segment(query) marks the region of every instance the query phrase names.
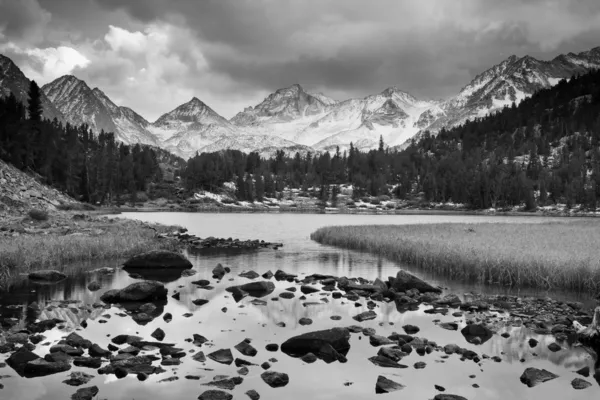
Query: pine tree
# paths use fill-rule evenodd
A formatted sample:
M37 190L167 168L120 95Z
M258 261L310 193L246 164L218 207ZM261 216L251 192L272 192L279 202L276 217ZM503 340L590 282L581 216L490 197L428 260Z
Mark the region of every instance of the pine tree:
M41 91L39 87L36 82L32 80L29 87L28 94L28 104L27 109L30 121L39 122L42 120L42 114L43 112L41 100Z

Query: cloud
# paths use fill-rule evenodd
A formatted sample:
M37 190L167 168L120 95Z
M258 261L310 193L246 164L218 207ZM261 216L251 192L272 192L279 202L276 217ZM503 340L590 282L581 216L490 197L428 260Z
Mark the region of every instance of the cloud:
M51 14L41 7L39 3L35 0L0 0L0 39L4 38L17 43L34 43L40 41L43 37L44 30L47 26L51 19Z

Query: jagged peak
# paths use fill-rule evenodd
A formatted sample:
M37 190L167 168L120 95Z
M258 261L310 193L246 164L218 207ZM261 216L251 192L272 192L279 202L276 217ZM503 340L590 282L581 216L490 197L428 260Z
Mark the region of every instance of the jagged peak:
M293 84L288 87L278 89L275 93L280 93L289 92L296 93L305 92L303 88L299 83L294 83L296 84Z

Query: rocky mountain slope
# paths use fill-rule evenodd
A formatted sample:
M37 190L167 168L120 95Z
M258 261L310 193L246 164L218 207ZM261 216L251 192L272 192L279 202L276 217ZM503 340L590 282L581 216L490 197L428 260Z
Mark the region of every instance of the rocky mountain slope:
M0 160L0 221L8 216L21 215L26 213L32 208L48 210L52 210L61 204L78 203L68 196L37 181L35 178Z
M30 81L14 63L14 62L0 53L0 97L9 96L11 92L14 94L17 99L25 104L27 104L29 86L30 86ZM48 98L43 94L41 98L44 112L43 113L44 117L50 119L56 118L60 121L64 120L62 114Z
M42 87L43 92L62 113L68 122L75 125L88 124L93 131L98 132L102 130L106 132L114 132L117 139L127 144L138 143L153 145L158 145L156 138L147 131L148 122L129 108L116 106L99 88L91 89L85 82L67 74L47 84Z
M400 146L426 130L434 133L445 127L458 126L468 119L483 116L530 96L536 91L556 84L562 79L600 67L600 46L582 53L561 55L549 61L541 61L529 56L521 57L512 56L478 75L455 96L444 101L420 100L396 87L390 87L382 92L359 99L336 101L321 93L311 94L298 84L277 90L254 107L248 107L228 121L196 97L161 117L156 122L150 123L129 108L116 106L100 89L90 89L86 83L71 76L62 77L43 87L48 98L44 103L47 116L64 114L66 120L74 124L87 123L95 130L114 131L118 139L126 143L143 143L161 147L187 159L197 152L222 150L228 148L247 152L256 151L266 154L281 148L287 152L300 151L329 151L339 147L346 150L351 142L358 148L365 150L378 147L380 135L388 146ZM21 98L26 97L27 77L7 58L0 55L0 95L6 95L12 90Z

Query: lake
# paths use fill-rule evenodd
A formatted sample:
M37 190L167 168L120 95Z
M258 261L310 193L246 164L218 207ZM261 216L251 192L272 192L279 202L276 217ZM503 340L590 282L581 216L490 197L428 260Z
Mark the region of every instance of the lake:
M284 243L281 249L237 253L193 252L187 254L197 274L165 282L170 294L180 292L180 300L170 298L160 313L172 313L173 320L167 323L160 316L145 325L139 325L117 305L108 309L91 307L106 290L123 287L138 281L121 270L107 276L74 272L69 279L54 285L36 285L24 279L15 281L8 292L0 293L0 309L3 317L13 316L23 328L37 319L59 318L65 321L64 326L42 333L47 337L34 351L42 356L48 352L49 346L75 329L85 338L106 348L116 334L138 335L149 341L155 328L164 329L164 343L172 343L189 353L178 366L164 366L166 372L151 376L143 383L131 375L119 380L113 375L97 375L94 369L74 367L68 372L32 379L21 378L9 367L0 368L0 382L6 387L0 390L0 399L67 399L78 389L62 383L71 371L82 371L96 376L85 386L97 385L100 390L98 399L195 399L211 386L202 386L218 375L238 376L238 367L207 360L204 364L193 360L191 351L209 353L216 350L230 348L235 356L255 363L241 384L231 391L235 398L244 399L246 390L255 389L263 399L332 399L341 397L352 399L396 397L410 399L431 399L440 392L433 385L443 386L447 393L461 395L468 399L546 399L553 398L586 399L600 397L600 388L593 378L584 378L594 385L586 390L574 390L569 382L580 376L573 372L585 366L594 367L594 358L582 348L563 342L561 351L553 352L546 347L555 340L553 336L536 334L528 329L516 326L506 326L482 345L468 344L460 332L441 329L434 321L465 323L465 317L424 313L429 306L421 306L415 311L399 312L394 303L377 302L377 318L359 324L363 327L375 328L378 335L388 336L394 332L403 333L402 326L412 324L422 329L417 335L442 345L453 343L481 354L499 357L500 363L486 359L478 363L435 352L421 356L414 352L400 361L407 369L382 368L366 360L377 354L378 348L371 346L368 337L360 333L352 333L348 362L327 364L320 360L310 365L280 352L267 352L265 344L280 343L300 333L358 324L352 317L367 310L366 301L355 302L315 293L307 296L306 302L317 304L304 305L296 291L294 299L270 300L294 284L285 281L275 282L276 291L264 298L266 305L253 305L250 296L236 303L225 288L250 281L237 275L242 271L253 270L260 274L280 269L302 277L313 273L386 280L402 267L451 293L463 294L472 291L547 296L567 301L586 300L575 293L552 293L492 288L446 280L440 276L424 275L410 268L374 255L320 245L310 240L309 235L319 227L333 225L475 222L513 223L550 221L552 218L448 215L371 215L126 213L116 217L184 226L198 237L231 237ZM530 389L518 380L526 367L543 368L560 376L556 379ZM272 358L270 370L289 374L290 382L283 388L270 388L261 378L261 364ZM375 383L379 374L406 387L396 394L375 394ZM232 347L248 337L259 353L253 357L244 356ZM229 264L232 270L220 283L211 278L211 271L218 263ZM211 341L199 347L185 341L195 334L203 335ZM210 280L214 290L202 289L190 283L200 279ZM86 285L94 279L102 283L102 290L90 292ZM122 260L86 266L92 268L118 266ZM209 300L208 304L196 307L192 301L200 298ZM305 326L298 323L301 318L309 318L314 322ZM34 301L43 309L39 312L29 307ZM539 343L534 349L527 344L534 337ZM427 364L423 370L412 366L421 361ZM199 380L186 380L185 375L202 376ZM176 376L176 381L158 382ZM79 327L84 320L88 323L85 329ZM331 320L332 315L340 316L341 320ZM500 333L511 334L506 339ZM141 353L158 354L149 350Z

